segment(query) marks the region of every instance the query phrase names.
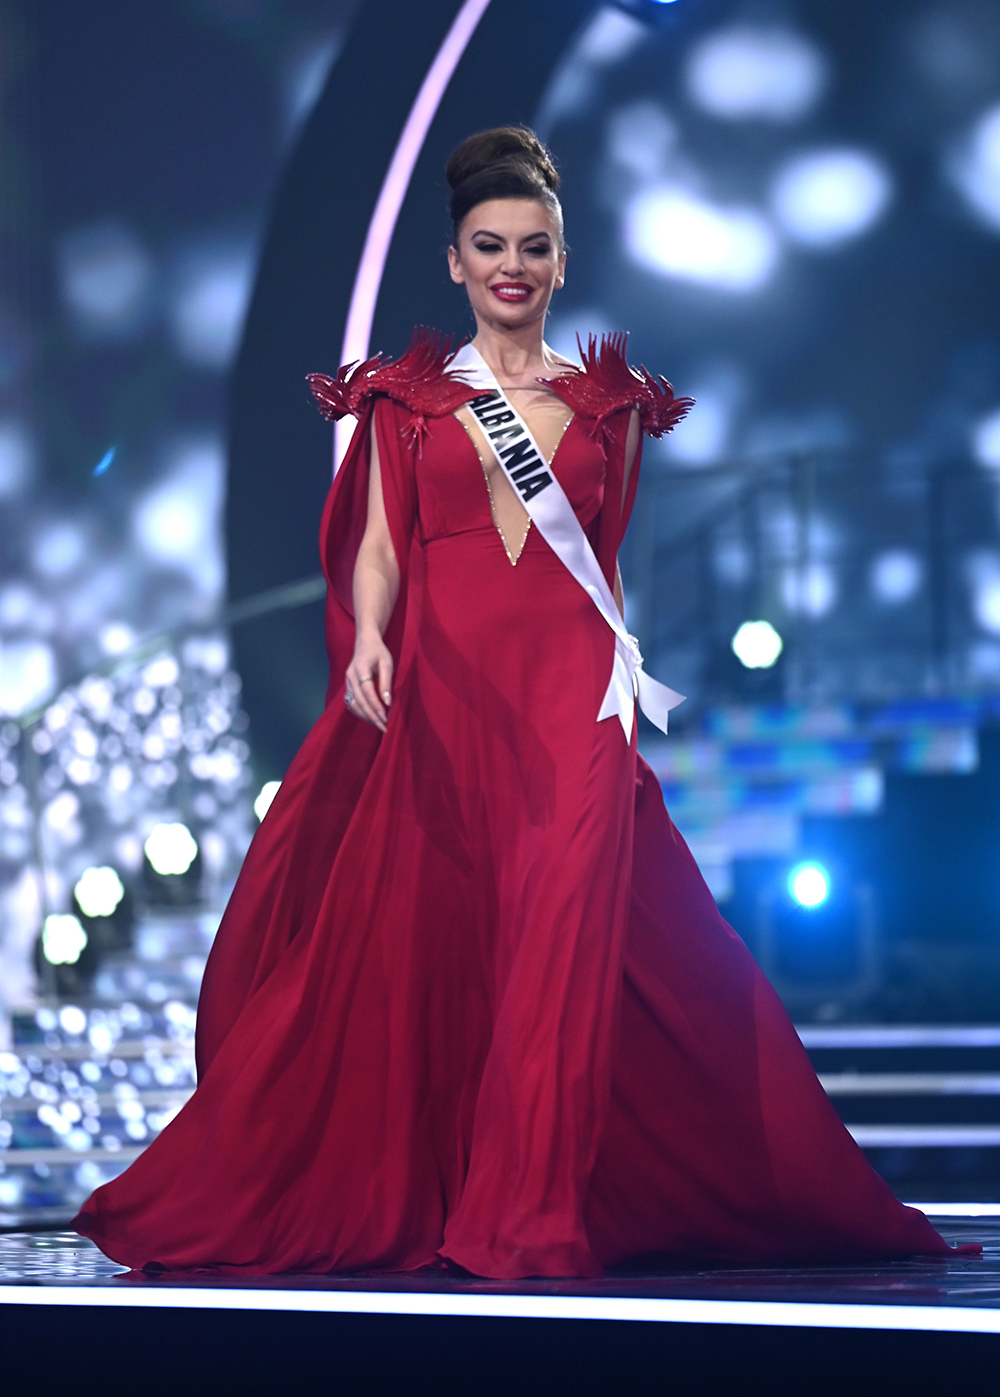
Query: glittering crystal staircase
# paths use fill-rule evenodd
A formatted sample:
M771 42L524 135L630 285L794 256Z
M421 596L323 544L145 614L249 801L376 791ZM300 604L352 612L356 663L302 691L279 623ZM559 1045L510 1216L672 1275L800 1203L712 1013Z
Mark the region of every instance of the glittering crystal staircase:
M138 941L144 957L106 968L106 989L127 987L131 996L115 1005L62 1006L17 1019L14 1049L0 1053L0 1224L7 1228L64 1223L91 1190L127 1166L189 1097L194 1085L193 1041L195 982L211 937L211 918L167 918L143 924ZM1000 1201L1000 1026L837 1026L803 1026L799 1034L836 1108L877 1168L903 1198L927 1201Z
M1000 1202L1000 1026L854 1025L800 1027L799 1034L834 1105L876 1169L905 1200Z
M194 1023L198 987L218 917L207 914L146 916L136 929L134 953L108 958L95 979L92 997L85 1003L45 1005L32 1014L14 1015L12 1047L0 1053L0 1227L64 1222L92 1190L125 1168L183 1105L194 1088Z
M120 1172L179 1109L194 1087L193 1032L198 988L218 916L165 914L145 915L136 930L134 951L104 961L87 1003L45 1005L34 1014L15 1016L12 1047L0 1054L0 1227L63 1222L95 1186ZM981 701L947 700L856 711L851 708L718 710L708 715L702 730L643 748L664 786L668 804L720 900L725 899L734 859L764 855L787 857L798 853L801 821L806 815L875 813L882 800L884 771L969 772L978 764L977 726L988 716ZM832 1099L876 1166L903 1197L987 1201L1000 1197L1000 1028L856 1028L832 1025L803 1027L802 1037Z
M791 864L803 851L803 822L811 816L875 816L883 806L886 772L934 775L972 774L979 765L979 729L997 718L996 698L899 701L890 705L764 706L708 710L696 729L642 747L660 780L671 815L687 840L726 915L738 860L768 859ZM1000 1199L1000 1027L850 1024L804 1025L799 1033L834 1104L874 1164L903 1198L987 1202Z

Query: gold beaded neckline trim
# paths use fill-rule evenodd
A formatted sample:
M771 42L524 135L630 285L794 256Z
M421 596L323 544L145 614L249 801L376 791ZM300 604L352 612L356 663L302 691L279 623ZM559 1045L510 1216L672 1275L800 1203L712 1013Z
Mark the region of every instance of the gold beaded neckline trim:
M456 418L464 428L475 450L482 469L490 503L491 518L500 538L507 556L512 566L516 566L525 545L531 526L531 518L527 515L527 525L516 554L512 552L498 520L489 473L478 443L468 424L456 414ZM575 414L571 414L564 424L548 464L550 465Z

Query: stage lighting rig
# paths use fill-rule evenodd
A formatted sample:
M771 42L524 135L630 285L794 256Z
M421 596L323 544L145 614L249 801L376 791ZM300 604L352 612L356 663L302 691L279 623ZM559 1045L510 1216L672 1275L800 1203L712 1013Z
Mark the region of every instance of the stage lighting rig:
M59 997L76 996L88 989L99 963L99 951L91 939L78 916L72 913L55 913L47 916L35 944L34 955L35 970L43 986L53 984Z
M42 948L44 956L49 963L56 966L78 964L81 956L88 946L89 939L78 918L72 914L51 914L46 918L42 933Z
M182 822L163 822L154 826L144 844L143 874L146 891L151 903L173 906L194 906L200 901L202 861L199 845L190 830Z
M84 870L74 887L73 906L90 940L100 951L126 949L130 946L134 917L133 899L116 870L109 866L92 866Z
M864 1002L878 987L882 971L882 937L873 889L846 863L835 857L808 857L774 870L759 892L755 952L763 970L785 1002L794 1012L810 1014L823 1007L839 1006L837 1013Z
M830 876L824 865L814 862L804 862L795 866L789 874L788 881L789 894L798 906L810 909L818 907L826 901L830 894Z
M744 667L750 669L769 669L776 663L784 648L782 637L768 621L764 620L742 622L732 639L731 646L733 652Z

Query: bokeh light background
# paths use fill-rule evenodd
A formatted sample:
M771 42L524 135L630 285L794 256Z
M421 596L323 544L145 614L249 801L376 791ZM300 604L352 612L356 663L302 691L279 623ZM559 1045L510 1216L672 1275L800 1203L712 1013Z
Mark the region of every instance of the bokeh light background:
M0 819L0 1003L8 1009L30 999L35 987L30 952L43 910L65 911L73 882L85 866L109 862L135 877L148 830L157 819L182 815L199 834L207 867L224 885L237 869L254 823L245 723L225 632L216 623L225 596L224 507L226 373L237 349L272 182L336 55L349 6L333 4L232 4L207 2L146 7L111 3L90 14L59 3L0 6L0 180L0 538ZM169 645L115 674L107 665L145 638L173 631ZM38 766L39 811L33 811L24 778L25 760ZM44 712L26 759L18 721ZM34 873L39 852L49 874L42 890Z
M552 315L550 343L571 354L578 334L628 328L633 355L698 399L698 410L665 442L648 444L639 506L624 561L629 617L655 674L690 695L671 743L643 742L713 890L748 941L795 862L817 855L879 915L880 966L802 991L766 965L800 1014L988 1018L1000 983L1000 884L991 857L1000 793L1000 361L1000 10L987 0L783 0L638 0L567 11L566 47L535 118L564 170L570 273ZM264 713L246 717L226 623L227 392L277 176L335 66L356 9L355 0L169 0L157 5L0 0L0 1050L12 1100L33 1103L32 1130L84 1159L49 1201L92 1186L115 1152L140 1147L189 1090L193 1002L217 917L275 780ZM134 943L108 954L73 1002L39 968L35 947L45 915L72 915L75 882L90 867L113 867L137 904ZM143 881L143 845L155 825L182 821L199 841L199 900L168 915ZM747 667L731 646L742 625L765 622L751 632L776 660ZM11 1036L30 1022L39 1046L32 1065ZM2 1167L0 1207L28 1196ZM22 1126L0 1117L0 1153ZM83 1067L52 1065L68 1044Z
M642 594L658 580L648 552L685 538L692 523L760 476L796 467L814 494L806 540L797 537L796 481L767 505L763 541L734 509L710 540L710 567L725 617L717 642L731 636L727 593L752 590L788 631L803 616L819 638L811 667L793 660L800 697L884 697L937 690L995 689L1000 675L1000 576L996 541L1000 358L996 335L1000 217L1000 16L989 3L829 5L804 2L774 7L714 3L659 7L670 23L651 27L635 15L608 8L593 21L567 57L546 101L542 124L564 161L573 257L569 282L554 319L553 339L569 350L576 329L629 326L636 356L669 372L699 403L690 421L646 455L649 471L669 475L637 578L631 579L648 643L668 611L675 622L693 590L706 605L704 581L683 587L678 607ZM943 493L947 579L936 578L929 514L938 514ZM696 640L679 683L689 693L709 683L702 646ZM771 569L760 596L760 552Z
M211 935L256 823L247 722L220 612L227 591L223 535L227 373L237 349L273 182L337 55L350 5L326 3L111 3L82 8L45 0L0 7L0 1216L61 1216L163 1126L191 1089L194 1004ZM74 992L71 979L111 923L87 922L92 949L70 965L47 966L36 949L44 918L52 915L50 948L73 951L74 887L86 867L113 867L139 910L134 930L107 947ZM183 822L197 838L199 883L190 905L170 910L145 876L143 846L155 825Z

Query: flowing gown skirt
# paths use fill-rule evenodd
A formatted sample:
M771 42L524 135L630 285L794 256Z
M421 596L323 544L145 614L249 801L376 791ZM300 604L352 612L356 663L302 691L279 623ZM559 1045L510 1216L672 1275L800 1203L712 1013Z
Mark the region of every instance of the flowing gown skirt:
M746 1261L877 1257L950 1250L922 1215L899 1204L872 1170L831 1107L778 1000L720 913L664 807L657 782L616 719L595 722L610 668L611 635L595 608L533 529L514 568L485 512L482 476L463 528L434 527L434 509L423 510L421 543L410 566L407 628L388 732L381 740L332 702L298 754L252 846L208 965L199 1030L200 1084L191 1101L122 1177L94 1193L74 1225L127 1266L235 1268L245 1273L414 1269L443 1256L482 1276L599 1275L603 1267L649 1252Z

